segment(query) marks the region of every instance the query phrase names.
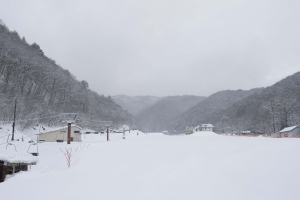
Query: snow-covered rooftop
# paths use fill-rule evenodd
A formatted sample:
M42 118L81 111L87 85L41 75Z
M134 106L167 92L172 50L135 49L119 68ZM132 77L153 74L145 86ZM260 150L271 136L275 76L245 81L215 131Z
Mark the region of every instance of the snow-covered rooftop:
M280 131L279 132L281 133L290 131L294 129L300 125L298 125L296 126L287 127L283 129Z
M59 130L69 128L66 126L62 127L45 128L47 129L45 130L41 130L41 132L36 134L41 134L50 132ZM71 127L75 127L81 130L82 130L82 128L74 124L72 124Z
M39 161L37 157L32 155L28 153L20 153L4 150L0 150L0 160L5 162L14 163L35 163Z
M201 127L210 127L212 128L215 127L211 124L202 124Z

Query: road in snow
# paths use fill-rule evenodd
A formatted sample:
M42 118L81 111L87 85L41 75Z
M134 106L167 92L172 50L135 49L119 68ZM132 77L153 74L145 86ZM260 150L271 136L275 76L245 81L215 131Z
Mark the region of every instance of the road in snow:
M20 173L9 178L5 182L0 184L0 192L2 199L17 200L21 199L40 200L81 200L85 199L94 200L104 199L123 200L181 200L185 199L226 200L300 200L299 184L300 176L300 139L287 138L281 139L257 137L258 138L222 136L211 133L197 133L192 135L170 136L163 135L159 133L146 135L140 133L133 132L123 141L121 134L113 134L110 141L106 143L104 135L85 135L81 147L86 144L82 149L73 152L71 166L69 170L60 148L70 147L66 144L52 143L44 143L39 145L40 151L40 162L29 171ZM78 143L72 143L73 150L78 147ZM22 148L27 150L28 146Z

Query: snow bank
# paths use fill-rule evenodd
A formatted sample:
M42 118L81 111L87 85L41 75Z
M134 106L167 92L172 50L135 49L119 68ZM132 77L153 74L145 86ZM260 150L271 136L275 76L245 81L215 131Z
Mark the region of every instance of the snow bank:
M39 143L40 162L28 171L6 179L4 183L0 183L1 196L10 200L28 199L33 200L67 200L80 200L85 199L94 200L103 199L118 200L123 199L140 200L178 200L187 199L196 200L200 199L209 200L294 200L300 199L300 195L298 183L300 179L300 166L299 157L300 147L298 138L283 139L256 137L230 137L220 136L212 132L197 132L191 135L168 136L161 133L137 134L137 131L126 132L126 139L122 139L124 135L119 133L110 134L110 141L106 142L106 134L84 134L82 143L72 142L69 146L65 143ZM64 154L59 150L73 147L71 168L68 168ZM19 152L26 152L29 144L20 141L15 143ZM18 192L12 193L11 187ZM80 145L79 149L74 151Z
M20 153L9 151L4 150L0 150L0 160L3 161L13 163L32 163L37 162L39 161L37 157L30 155L32 154L24 153Z

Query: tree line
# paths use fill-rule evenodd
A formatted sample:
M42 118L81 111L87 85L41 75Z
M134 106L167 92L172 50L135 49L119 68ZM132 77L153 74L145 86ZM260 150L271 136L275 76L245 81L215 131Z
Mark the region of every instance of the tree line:
M91 119L95 121L112 121L116 124L128 123L132 123L132 116L113 101L110 97L106 97L95 92L89 89L89 85L87 81L79 81L67 70L62 68L53 60L47 57L37 43L28 44L25 38L21 38L16 31L10 31L2 21L0 21L0 114L0 121L4 121L9 122L13 120L14 101L17 99L17 119L30 119L53 115L60 113L80 113L82 118ZM30 126L32 120L22 124L23 127ZM81 121L82 125L91 126ZM49 122L54 120L48 119Z

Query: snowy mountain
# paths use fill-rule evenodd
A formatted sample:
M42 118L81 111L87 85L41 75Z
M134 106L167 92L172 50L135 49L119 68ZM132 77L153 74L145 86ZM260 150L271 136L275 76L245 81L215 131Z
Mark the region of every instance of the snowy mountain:
M148 96L135 96L119 95L115 95L117 96L112 96L112 98L115 102L121 106L130 113L135 116L136 115L140 112L151 106L159 100L163 98L164 97Z
M184 113L176 118L169 126L169 129L175 129L180 132L185 131L186 126L193 126L197 125L201 123L213 123L213 122L210 116L212 113L216 113L222 110L227 108L232 105L236 102L243 99L252 94L258 93L263 89L253 89L248 91L242 90L227 90L218 92L208 97L196 105L192 107ZM219 115L216 116L220 117Z
M16 31L10 31L4 24L0 24L0 109L1 107L0 118L1 121L12 121L15 101L17 98L17 120L24 120L18 124L24 127L37 122L32 119L48 116L52 116L61 113L79 113L82 119L87 118L96 121L104 120L106 121L110 120L117 124L130 124L132 121L132 116L120 106L115 103L110 97L101 96L90 89L87 81L79 81L67 70L62 68L53 60L46 56L37 43L28 44L25 38L21 38ZM58 122L62 118L48 118L44 123L53 123ZM82 121L77 123L78 125L93 126L91 123L86 124Z
M209 117L213 119L218 131L245 130L255 131L263 133L271 133L276 132L286 127L300 124L300 71L280 81L273 85L262 90L260 93L256 93L247 97L224 110L218 113L215 113ZM223 116L223 120L217 117L216 115Z
M248 130L253 132L268 133L274 133L286 127L300 124L300 72L299 72L284 79L269 87L265 88L253 89L249 91L244 91L240 90L234 91L222 91L214 94L198 104L176 119L171 125L171 127L179 131L184 131L185 126L194 126L203 123L210 123L214 125L217 132L228 132Z
M148 132L151 131L158 131L160 132L169 128L171 122L187 110L205 99L205 97L199 96L186 95L184 96L172 96L166 97L156 102L155 104L141 112L135 117L138 125L141 129ZM169 129L170 132L175 129Z

